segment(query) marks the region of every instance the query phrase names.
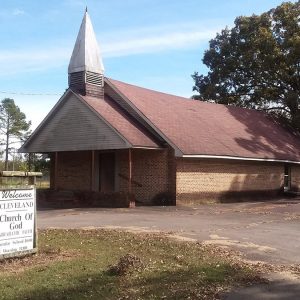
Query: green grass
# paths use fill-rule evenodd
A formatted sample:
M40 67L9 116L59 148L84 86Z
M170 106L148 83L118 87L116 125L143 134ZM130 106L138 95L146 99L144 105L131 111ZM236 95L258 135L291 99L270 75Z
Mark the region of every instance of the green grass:
M2 177L0 181L0 188L10 188L23 187L29 184L28 177ZM41 189L46 189L50 188L50 181L46 179L42 178L37 178L36 181L36 188Z
M44 179L37 178L36 183L36 188L41 189L49 189L50 187L50 181L48 180L42 180Z
M136 234L115 231L95 230L86 231L82 230L50 230L39 232L39 254L21 259L12 259L0 263L0 299L28 299L32 300L43 299L156 299L214 299L220 290L236 285L258 280L253 271L244 266L240 266L229 257L218 256L213 248L204 247L195 243L189 243L171 240L164 235ZM111 274L108 266L117 264L120 258L129 253L137 257L142 261L142 267L129 268L127 274L120 276Z

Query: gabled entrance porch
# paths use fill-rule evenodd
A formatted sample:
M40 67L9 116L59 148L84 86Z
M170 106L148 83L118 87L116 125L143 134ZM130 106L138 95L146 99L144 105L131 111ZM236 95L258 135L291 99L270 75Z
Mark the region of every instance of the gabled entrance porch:
M54 198L54 195L63 195L57 197L57 201L67 202L71 205L78 206L127 207L136 205L171 204L175 204L175 162L174 154L168 148L154 149L131 148L127 149L109 150L73 151L59 152L51 153L51 178L49 194L47 202L51 202L50 198ZM69 198L68 202L63 199Z

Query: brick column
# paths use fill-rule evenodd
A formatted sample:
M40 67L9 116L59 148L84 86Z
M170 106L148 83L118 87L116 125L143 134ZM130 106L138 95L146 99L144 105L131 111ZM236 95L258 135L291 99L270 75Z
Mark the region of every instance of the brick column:
M168 161L167 159L168 167L168 191L170 194L173 206L174 205L176 205L176 163L175 152L173 148L169 147L168 150Z

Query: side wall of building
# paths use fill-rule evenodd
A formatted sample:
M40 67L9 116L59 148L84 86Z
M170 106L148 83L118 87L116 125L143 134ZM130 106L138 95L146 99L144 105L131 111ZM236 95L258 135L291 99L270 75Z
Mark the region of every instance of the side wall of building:
M283 191L284 173L284 163L233 161L226 160L174 158L174 153L168 149L155 150L131 149L132 167L132 191L138 203L147 205L156 204L173 204L182 202L188 203L242 201L248 199L260 199L267 196L273 196ZM92 151L80 151L78 152L59 152L57 164L55 164L55 154L52 155L51 178L51 188L55 187L59 190L78 190L87 191L91 190L92 162ZM115 192L129 193L129 149L116 151L116 179ZM290 165L290 191L300 191L300 165ZM94 180L97 184L99 180L97 173L98 165L97 158L95 162ZM97 192L100 188L95 185Z
M300 165L291 165L290 168L290 178L291 176L290 183L290 190L294 192L299 192L300 190Z
M214 160L186 159L177 159L176 186L176 196L178 202L202 202L217 201L221 202L234 201L241 201L248 197L257 197L273 195L277 194L283 191L284 165L280 163L250 162L243 162L223 160Z
M170 180L172 175L170 174L172 154L170 154L168 149L156 150L134 149L131 150L132 168L132 191L138 203L145 204L159 204L160 202L169 201L172 194L175 182ZM129 154L127 149L119 152L118 158L119 178L119 187L121 192L128 192L129 188L128 184L129 172ZM174 175L175 177L175 171L173 171Z

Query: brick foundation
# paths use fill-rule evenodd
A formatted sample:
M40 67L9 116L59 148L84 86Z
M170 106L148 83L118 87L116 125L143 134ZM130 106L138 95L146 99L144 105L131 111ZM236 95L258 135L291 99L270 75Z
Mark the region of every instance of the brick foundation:
M262 162L243 162L219 160L179 159L177 161L177 175L176 173L177 183L176 188L177 202L184 202L197 203L215 201L222 202L247 200L248 198L255 199L276 195L283 191L283 164L268 163Z

